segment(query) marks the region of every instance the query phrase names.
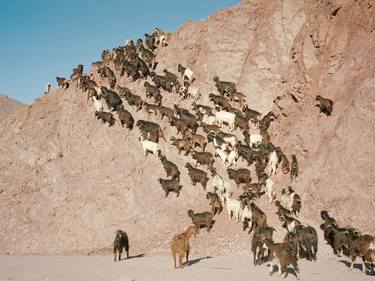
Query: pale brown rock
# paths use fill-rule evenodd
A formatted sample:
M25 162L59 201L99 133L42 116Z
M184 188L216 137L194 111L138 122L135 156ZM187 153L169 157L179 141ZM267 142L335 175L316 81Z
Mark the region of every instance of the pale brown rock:
M193 70L202 94L200 102L208 104L208 94L216 91L212 77L218 75L221 79L237 83L237 88L247 96L249 106L265 114L272 109L279 118L270 127L272 142L281 146L288 156L296 153L301 171L294 187L302 196L302 222L316 226L320 223L319 213L322 208L329 210L343 225L350 224L365 232L374 233L375 161L374 145L375 139L375 63L374 7L367 1L326 1L321 2L296 0L272 1L242 1L239 5L215 13L206 20L185 23L172 37L168 46L159 51L157 57L159 74L164 67L176 73L178 62ZM0 254L70 254L109 253L116 229L127 230L131 243L131 252L153 254L168 251L170 238L190 223L186 213L189 208L199 211L209 210L208 202L200 185L192 186L183 164L192 159L177 155L175 147L161 141L160 146L163 153L180 167L183 188L178 199L172 193L166 199L156 178L166 177L160 161L151 155L144 158L136 129L130 132L118 124L110 128L95 119L93 106L73 84L66 90L43 96L15 117L0 120L0 232ZM249 252L249 236L242 232L240 224L229 223L225 209L210 233L201 230L192 250L207 255L242 255ZM334 100L334 109L331 117L320 114L314 100L318 94ZM269 217L269 224L280 229L274 206L269 206L263 198L259 204ZM144 98L143 80L134 83L124 79L119 82ZM277 192L291 180L279 170L275 179ZM177 132L164 121L160 124L168 139ZM166 105L171 107L176 98L170 94L163 93ZM135 113L130 109L136 120L148 118L143 112ZM325 255L332 252L326 247L319 255ZM342 7L335 16L331 14L338 6ZM285 231L278 231L277 237L283 237ZM226 177L223 167L217 170ZM188 101L180 104L189 108Z

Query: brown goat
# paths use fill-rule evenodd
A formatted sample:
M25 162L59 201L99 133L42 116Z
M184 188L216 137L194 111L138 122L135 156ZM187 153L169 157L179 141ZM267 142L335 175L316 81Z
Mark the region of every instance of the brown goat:
M268 258L270 262L270 275L274 274L273 273L273 262L276 257L279 261L279 267L278 265L279 272L284 279L288 274L288 265L292 265L294 269L296 276L297 280L299 280L299 272L297 254L297 245L288 241L279 243L275 243L270 239L266 238L264 241L269 250L270 253Z
M266 216L264 212L252 202L249 204L252 214L251 223L251 227L249 231L250 234L251 232L254 228L265 227L267 226Z
M181 269L182 265L182 261L184 256L186 257L186 263L188 263L189 254L190 250L189 240L193 235L195 236L200 233L199 232L199 228L197 226L193 225L188 227L185 231L179 234L174 236L171 243L171 249L172 255L174 262L174 267L177 268L176 263L176 258L178 254L179 260L179 266Z
M375 253L375 238L374 236L366 235L361 235L353 241L350 250L351 263L350 270L352 270L353 266L353 264L357 256L362 258L362 272L366 272L366 267L365 265L366 261L372 264L371 268L374 273Z
M320 103L315 105L315 106L319 107L320 111L321 112L327 115L327 116L331 116L333 108L333 101L329 99L321 97L319 94L316 98L316 102L317 101Z
M236 170L228 168L227 171L229 178L229 179L233 179L236 183L238 188L241 183L249 184L251 182L250 171L247 169L240 169Z
M189 175L193 185L196 185L196 183L201 183L202 186L205 191L206 189L207 183L209 179L206 172L196 168L192 167L193 166L189 163L186 163L185 167L188 169L188 175Z
M209 192L206 194L206 198L210 200L211 209L214 215L222 213L223 207L222 203L219 197L216 193Z
M207 232L209 232L215 222L215 220L213 220L214 214L211 212L194 213L195 212L191 209L189 210L188 211L188 215L192 220L193 224L197 226L199 228L207 228Z
M293 154L291 158L292 158L290 174L291 182L297 177L299 172L297 158L295 154Z

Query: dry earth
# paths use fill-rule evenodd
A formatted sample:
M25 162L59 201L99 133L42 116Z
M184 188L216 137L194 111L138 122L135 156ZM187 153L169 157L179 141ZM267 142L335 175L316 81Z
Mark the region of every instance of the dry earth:
M193 69L202 94L201 103L209 104L208 94L216 91L211 77L218 75L224 80L234 81L239 91L246 94L249 106L265 114L272 109L279 118L269 128L273 143L280 145L287 155L297 154L301 173L293 186L303 198L301 222L318 227L320 222L319 211L326 208L343 225L352 225L367 233L375 233L374 209L375 199L375 94L375 9L371 1L318 1L298 0L264 1L242 1L239 5L215 13L207 19L194 23L189 21L173 34L168 46L157 52L158 73L165 67L177 73L177 64L181 63ZM170 142L161 142L161 149L182 171L181 181L184 187L179 198L172 194L166 199L156 179L166 176L158 159L152 156L144 157L136 129L130 132L117 123L111 128L95 119L93 106L73 83L66 91L59 90L39 98L24 110L18 111L0 120L0 213L0 255L54 255L109 254L115 231L120 228L128 231L133 252L151 255L166 254L171 237L191 222L185 212L190 208L199 211L206 211L209 207L201 186L191 186L184 164L192 158L178 155ZM224 212L217 217L212 233L203 232L194 240L194 255L244 257L248 255L250 239L235 222L228 223L228 215ZM314 101L317 93L334 101L333 115L329 117L319 113ZM276 237L278 241L284 235L274 214L276 209L261 199L259 205L268 214L269 224L277 228ZM133 82L121 77L118 83L145 98L143 81ZM333 253L324 243L319 230L320 245L319 259L327 260ZM279 169L275 179L277 192L290 181ZM186 108L190 103L177 101L173 95L164 92L165 103L168 107L177 102ZM165 120L160 123L168 139L177 133ZM344 264L332 262L334 268L340 267L342 274L347 278ZM144 113L131 111L136 119L147 118ZM107 86L107 81L101 81L97 74L92 72L92 77ZM217 167L220 174L227 177L223 167ZM200 261L197 267L215 260ZM12 257L5 257L2 262L12 261ZM243 270L255 271L251 266ZM316 264L326 266L324 262Z

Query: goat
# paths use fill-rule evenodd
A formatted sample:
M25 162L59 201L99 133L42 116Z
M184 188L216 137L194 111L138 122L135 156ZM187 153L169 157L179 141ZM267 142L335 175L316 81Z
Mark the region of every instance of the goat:
M269 159L267 165L269 172L269 176L275 176L279 160L277 156L277 154L275 150L273 151L272 151L269 157Z
M373 273L374 271L375 255L375 237L365 234L367 235L361 235L355 239L352 243L349 254L351 259L350 271L353 267L353 264L357 256L362 258L362 272L366 272L366 268L365 264L367 260L369 262L372 264L371 269Z
M316 231L313 227L309 226L303 226L301 223L300 225L296 225L295 230L296 235L298 239L299 253L299 258L303 257L301 256L307 256L305 257L309 260L316 260L317 258L318 244L318 236Z
M161 95L159 88L150 84L149 82L145 81L144 84L144 86L146 90L146 97L153 97L156 101L159 95L160 97Z
M142 120L138 120L136 124L139 129L144 137L145 138L149 138L151 133L155 133L154 134L156 137L156 142L158 142L159 137L162 137L166 142L166 139L163 132L160 127L159 124L153 122Z
M261 115L261 113L257 111L251 109L246 105L245 105L242 110L245 115L245 118L249 120L251 120L252 123L257 124L258 124L259 120L259 118Z
M158 106L158 109L159 115L163 121L164 115L165 117L166 115L170 122L171 121L173 116L174 116L174 112L173 109L163 106Z
M129 241L128 236L126 232L121 230L117 230L113 245L114 261L115 262L116 262L117 252L118 254L118 261L120 261L123 248L125 248L125 250L127 254L127 259L129 259Z
M200 152L192 151L191 154L193 159L196 160L195 168L198 164L201 165L206 165L210 168L214 167L213 166L214 160L213 155L209 152Z
M225 97L219 95L215 95L211 93L209 95L209 100L214 103L214 104L223 108L226 109L230 107L230 105L228 101Z
M264 254L265 250L263 246L264 246L264 240L267 239L273 240L273 233L275 230L274 228L266 226L267 227L259 227L255 229L251 242L251 250L253 254L253 261L254 265L258 265L264 257Z
M209 179L207 176L207 173L199 169L195 168L192 167L190 163L186 163L185 167L188 169L188 173L193 185L195 186L198 181L202 186L205 191L206 189L207 183Z
M99 102L101 101L96 98L98 97L92 96L92 100L94 104L94 107L96 112L103 111L104 109L104 108L101 102Z
M189 139L194 147L195 148L199 147L200 149L201 147L202 151L205 151L206 145L207 147L207 142L205 137L199 134L194 134L187 130L185 133L185 137Z
M227 172L229 177L229 179L233 179L236 183L238 188L241 183L243 183L247 184L251 182L250 172L248 169L244 169L244 168L236 170L227 168Z
M209 116L213 116L213 109L210 107L205 105L197 104L195 103L197 102L194 102L192 103L193 109L196 113L197 114L199 113L208 115Z
M256 203L251 202L249 205L252 213L251 223L251 227L250 228L249 233L255 228L263 227L267 226L266 217L265 213L258 207L254 204Z
M210 203L212 211L214 215L222 213L223 207L221 200L217 194L215 193L209 192L206 194L206 198L210 200Z
M249 137L249 145L251 148L258 147L258 146L262 141L262 135L258 134L250 134Z
M214 168L211 169L212 183L213 187L215 192L219 191L219 194L221 197L222 202L224 202L224 199L223 194L227 194L230 196L232 196L232 192L233 193L231 185L227 182L225 182L221 176L219 176Z
M182 265L182 261L184 256L186 256L186 263L188 262L189 254L190 251L189 240L193 235L195 236L199 233L199 229L197 226L193 225L194 226L189 226L185 231L180 234L174 236L171 243L171 249L172 255L174 262L174 267L177 268L176 265L176 258L178 254L179 260L179 266L181 269Z
M51 90L52 86L50 82L48 82L46 86L44 94L49 94Z
M236 223L240 220L241 214L241 201L230 197L228 193L225 193L225 198L227 210L229 217L229 221L231 221L231 218L234 217L236 222Z
M149 119L152 113L154 113L157 118L159 115L159 106L154 104L150 104L146 102L142 102L142 106L146 113L147 113Z
M291 168L290 173L291 183L298 175L298 164L297 159L295 154L293 154L292 157Z
M189 210L188 211L188 216L192 219L192 223L198 228L207 228L207 232L209 232L215 222L215 220L213 220L214 214L211 212L193 213L195 212L191 209Z
M296 227L299 225L301 225L301 222L298 220L292 217L287 215L284 215L280 217L280 219L282 222L282 227L284 227L288 232L295 233L296 231Z
M180 154L183 149L185 151L185 155L188 155L190 152L192 147L191 146L191 142L189 140L183 139L176 139L175 137L171 137L170 140L172 141L172 145L176 146L176 147L178 150L178 154Z
M58 86L62 88L64 90L68 88L69 86L69 82L64 78L56 77L56 79Z
M185 81L184 84L181 89L181 94L183 98L184 99L189 98L193 99L193 102L196 102L201 96L199 89L196 85L192 85Z
M236 115L233 113L226 111L217 111L215 115L216 121L221 128L225 122L225 124L227 124L231 131L233 131L235 126L235 119Z
M172 88L173 84L168 78L164 76L158 75L156 73L152 72L151 71L150 76L152 79L156 86L156 87L161 88L169 92L172 92Z
M161 185L165 193L165 197L167 197L169 193L170 192L174 192L176 193L176 197L178 197L181 189L182 189L182 185L179 184L179 178L175 178L164 180L166 179L159 178L159 182Z
M320 103L315 105L315 106L319 107L320 111L320 113L323 113L327 115L327 116L331 116L333 108L333 101L329 99L321 97L322 96L318 95L316 97L316 101L317 101Z
M279 261L279 271L284 279L288 274L288 270L287 269L288 265L292 265L294 269L296 276L297 280L299 280L299 270L297 261L297 253L296 246L289 241L280 243L275 243L270 239L266 238L263 240L269 250L269 256L268 258L270 262L270 275L274 274L273 273L273 262L276 256Z
M188 132L188 127L186 123L183 120L173 117L170 119L170 123L171 125L176 127L178 134L180 134L184 137L185 137L187 130Z
M271 122L275 120L277 118L273 112L271 111L270 110L259 122L259 128L260 128L266 131L269 127Z
M145 155L146 156L147 156L149 152L150 152L156 156L158 155L158 144L157 142L153 142L146 139L142 137L139 137L139 139L142 145Z
M158 157L162 163L168 177L170 176L173 179L177 178L178 180L180 177L180 172L177 166L177 165L170 161L168 161L166 157L162 155L160 151L159 150Z
M140 39L138 39L137 42L136 47L136 51L140 53L143 58L144 58L148 65L151 69L155 69L156 65L155 56L150 50L146 49L143 45L143 41Z
M223 96L227 93L228 94L237 92L236 91L236 86L233 82L221 81L220 82L220 78L217 76L216 75L213 79L218 90L221 96Z
M197 128L199 127L197 117L189 112L188 110L181 108L176 105L174 105L175 112L179 119L183 120L191 131L194 133L196 133Z
M186 67L184 67L180 64L178 64L178 71L183 79L184 80L186 80L191 83L192 82L195 80L193 71Z
M97 119L101 119L103 124L108 123L110 128L112 126L115 124L115 119L111 113L109 112L100 111L96 111L95 113L95 117L96 115Z
M265 193L268 198L268 202L271 203L273 202L276 196L276 194L274 192L273 185L274 187L274 183L269 177L265 182Z
M236 166L236 162L238 158L238 153L236 149L235 149L231 151L225 150L218 148L216 148L215 151L215 155L218 155L221 159L224 164L225 167L228 168L232 166L232 165Z
M126 110L122 108L121 107L118 111L118 116L122 126L123 128L124 124L125 124L128 129L132 130L133 128L134 123L134 119L129 111Z
M107 87L101 86L103 87L97 87L98 94L104 98L106 102L109 109L113 109L114 111L118 111L119 109L123 107L121 98L119 97L117 93L113 91L106 88Z

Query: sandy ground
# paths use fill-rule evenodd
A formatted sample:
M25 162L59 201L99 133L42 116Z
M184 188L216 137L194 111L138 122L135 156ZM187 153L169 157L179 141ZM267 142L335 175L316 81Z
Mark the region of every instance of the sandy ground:
M80 281L88 280L125 281L135 280L140 281L189 281L193 280L198 281L222 280L231 281L256 280L280 280L276 273L269 277L269 267L265 265L254 267L248 258L233 258L227 257L203 258L191 257L190 266L176 270L172 268L172 261L170 257L133 257L132 259L114 263L111 257L87 256L1 256L0 261L0 280L55 281L59 280ZM374 280L373 276L363 274L357 266L351 273L345 263L333 260L320 260L315 263L304 261L300 261L301 280L338 280L343 281L348 280ZM296 280L291 270L287 280Z

